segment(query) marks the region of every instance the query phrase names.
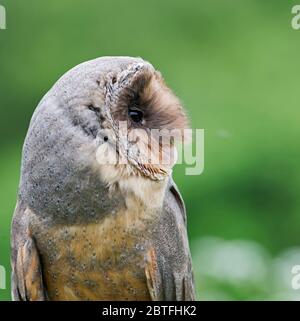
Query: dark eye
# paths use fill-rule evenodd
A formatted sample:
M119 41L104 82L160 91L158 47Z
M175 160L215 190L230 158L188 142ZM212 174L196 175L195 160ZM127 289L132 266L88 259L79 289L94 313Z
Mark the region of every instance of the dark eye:
M99 113L100 112L100 108L98 107L93 106L95 105L90 104L89 106L88 104L88 109L96 113Z
M130 109L130 107L128 113L133 122L138 123L142 123L143 119L143 112L140 111L135 109Z

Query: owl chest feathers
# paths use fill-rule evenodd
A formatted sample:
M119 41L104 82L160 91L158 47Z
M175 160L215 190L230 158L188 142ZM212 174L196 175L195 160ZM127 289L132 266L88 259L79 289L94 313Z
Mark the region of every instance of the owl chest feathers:
M97 300L104 298L115 300L121 298L149 300L144 271L145 267L146 253L150 245L152 227L159 217L160 208L164 197L165 183L152 182L143 178L134 177L119 180L118 187L125 199L125 206L117 211L113 211L98 222L93 223L67 226L56 226L49 229L41 229L38 245L41 251L44 270L44 279L50 297L57 300L62 299L76 300L90 298Z

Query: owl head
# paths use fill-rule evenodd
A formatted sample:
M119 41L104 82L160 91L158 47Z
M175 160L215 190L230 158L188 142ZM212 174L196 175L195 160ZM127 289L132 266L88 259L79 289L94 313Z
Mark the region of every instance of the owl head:
M171 170L176 160L176 151L175 142L184 140L184 131L188 123L186 115L180 101L166 85L160 73L150 64L140 59L136 59L127 64L125 68L109 71L102 81L102 86L104 99L102 106L89 106L102 123L99 133L104 138L104 143L100 145L97 151L98 164L110 166L110 172L116 169L116 176L140 175L153 180L162 180L169 176Z
M104 181L112 183L126 177L138 176L154 181L165 180L170 174L176 159L176 153L175 142L182 139L188 123L186 115L180 101L166 85L160 73L149 63L140 58L122 57L103 57L80 64L62 76L45 96L40 103L33 116L24 146L23 168L29 177L35 177L38 182L47 176L47 182L61 180L64 176L68 182L76 178L81 182L87 177L86 173L90 167L100 171Z

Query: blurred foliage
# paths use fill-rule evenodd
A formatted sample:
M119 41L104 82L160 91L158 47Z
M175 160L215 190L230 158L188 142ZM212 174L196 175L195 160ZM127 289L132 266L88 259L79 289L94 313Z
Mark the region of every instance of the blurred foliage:
M111 55L141 56L160 69L167 82L181 98L189 113L193 128L205 128L205 172L200 176L186 176L183 164L175 168L175 178L183 194L188 211L189 231L200 298L213 299L287 299L291 298L280 285L280 274L266 282L266 278L271 273L275 257L281 257L291 247L300 246L300 200L299 196L300 172L298 168L300 156L299 141L299 65L300 32L291 28L291 8L295 1L248 0L242 1L205 0L99 1L60 0L44 1L0 0L7 10L7 31L0 30L0 141L1 147L0 170L0 264L5 266L9 285L9 234L11 218L16 201L22 145L31 115L42 96L63 73L80 62L100 56ZM210 250L211 243L205 241L207 235L214 236L220 250L213 244L212 253L219 253L223 259L240 264L240 256L230 256L233 252L226 250L226 241L238 247L242 258L249 253L250 276L256 275L255 282L246 283L238 277L221 273L220 260L208 260L203 244ZM248 240L253 245L250 253L248 247L236 245L235 240ZM293 255L290 265L300 264L300 255ZM9 290L0 292L0 299L10 299ZM261 262L262 270L252 263L255 259ZM217 269L215 274L205 272ZM206 266L201 274L201 264Z

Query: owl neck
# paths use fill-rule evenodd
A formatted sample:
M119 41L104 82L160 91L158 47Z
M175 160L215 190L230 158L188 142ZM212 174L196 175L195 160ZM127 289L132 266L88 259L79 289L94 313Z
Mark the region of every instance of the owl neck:
M144 177L140 176L131 176L127 178L122 179L118 182L118 186L126 201L127 206L131 206L132 203L138 203L146 209L149 210L154 210L162 208L166 189L168 180L167 179L160 181L154 181Z

